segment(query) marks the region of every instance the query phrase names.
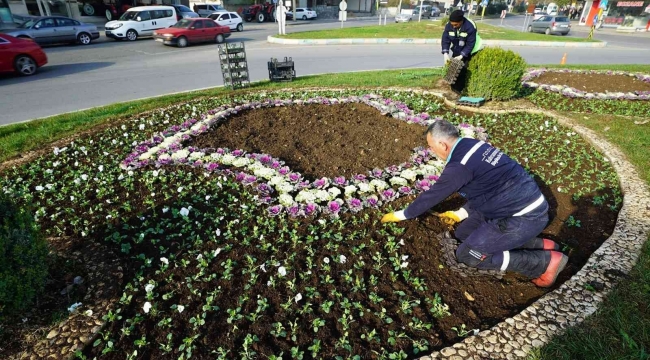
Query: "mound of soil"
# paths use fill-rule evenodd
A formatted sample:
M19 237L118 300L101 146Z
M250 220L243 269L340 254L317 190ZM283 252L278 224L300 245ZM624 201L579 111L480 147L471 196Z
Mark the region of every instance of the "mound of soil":
M633 76L621 75L593 74L567 73L548 71L532 80L533 81L540 84L559 85L565 85L582 91L603 93L608 92L623 92L650 91L650 83L647 83Z

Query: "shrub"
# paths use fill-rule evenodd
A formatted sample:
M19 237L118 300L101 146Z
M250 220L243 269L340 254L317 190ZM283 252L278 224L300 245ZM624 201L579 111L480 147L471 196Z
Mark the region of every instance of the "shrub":
M16 314L28 308L44 286L47 274L46 260L48 252L46 241L39 231L29 206L21 207L9 196L0 193L0 318Z
M469 62L467 70L467 76L466 91L469 96L476 97L482 97L488 100L507 100L515 97L519 92L521 88L521 79L527 67L525 60L515 52L495 47L487 47L475 54Z

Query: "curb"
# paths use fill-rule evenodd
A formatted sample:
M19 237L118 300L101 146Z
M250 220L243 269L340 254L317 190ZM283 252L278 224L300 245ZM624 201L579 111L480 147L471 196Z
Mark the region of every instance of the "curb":
M371 44L412 44L416 45L429 44L441 44L441 39L423 39L401 38L357 38L335 39L285 39L269 35L266 40L270 43L285 45L348 45ZM606 46L606 42L581 43L579 42L558 42L536 41L491 40L483 40L483 45L500 46L544 47L592 48L602 48Z

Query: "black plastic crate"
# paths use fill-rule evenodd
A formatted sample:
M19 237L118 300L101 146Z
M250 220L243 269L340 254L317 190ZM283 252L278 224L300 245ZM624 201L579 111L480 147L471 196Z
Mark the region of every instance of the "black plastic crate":
M285 57L283 61L279 61L275 58L271 58L271 60L267 63L268 65L269 77L270 81L292 81L296 76L296 74L294 66L294 62L291 57Z

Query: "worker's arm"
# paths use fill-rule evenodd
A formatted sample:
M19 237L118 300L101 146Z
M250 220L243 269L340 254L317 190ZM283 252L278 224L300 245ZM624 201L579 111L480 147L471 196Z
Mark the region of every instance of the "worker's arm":
M462 55L464 59L469 58L475 45L476 41L477 30L475 26L467 21L464 23L468 23L467 36L465 40L465 45L461 51L461 55Z

